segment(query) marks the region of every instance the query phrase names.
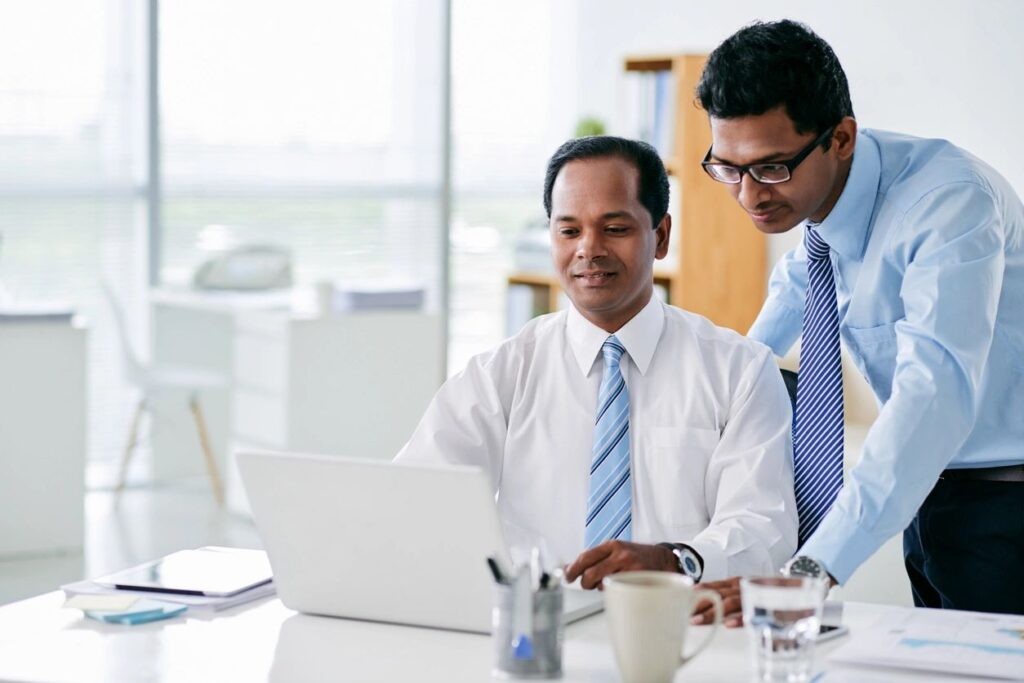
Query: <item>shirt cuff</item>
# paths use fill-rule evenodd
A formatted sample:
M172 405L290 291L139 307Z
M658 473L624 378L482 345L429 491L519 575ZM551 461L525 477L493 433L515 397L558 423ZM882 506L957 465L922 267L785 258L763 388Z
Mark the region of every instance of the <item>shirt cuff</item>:
M874 537L860 527L854 519L835 508L824 520L805 545L798 550L797 555L807 556L817 560L823 564L833 578L840 584L845 584L857 568L871 556L882 545Z
M701 582L722 580L728 578L726 556L721 548L706 541L692 540L690 541L679 541L693 548L700 556L703 561L703 570L701 578Z

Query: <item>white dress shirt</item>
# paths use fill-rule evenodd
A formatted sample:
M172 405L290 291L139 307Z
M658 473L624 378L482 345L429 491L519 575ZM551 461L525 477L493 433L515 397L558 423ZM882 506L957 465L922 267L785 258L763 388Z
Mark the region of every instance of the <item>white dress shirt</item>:
M790 403L770 349L652 297L651 302L615 334L627 352L620 365L630 396L630 447L633 541L642 543L683 542L695 548L704 560L704 580L775 571L796 551L797 517L793 494ZM535 319L492 352L475 356L464 371L445 382L396 460L476 465L486 469L492 480L509 544L544 544L555 559L568 564L584 550L584 533L598 391L604 364L600 348L609 335L572 308Z

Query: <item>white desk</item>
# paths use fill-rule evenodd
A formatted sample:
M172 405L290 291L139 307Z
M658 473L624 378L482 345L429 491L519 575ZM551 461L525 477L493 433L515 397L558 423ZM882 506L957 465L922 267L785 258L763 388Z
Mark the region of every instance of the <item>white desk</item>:
M115 626L84 619L77 610L60 609L64 594L55 592L0 608L0 681L65 681L69 682L116 681L242 681L318 682L323 681L393 682L413 681L453 683L491 680L492 643L486 636L301 615L286 609L275 597L209 617L187 617L139 626ZM567 627L563 665L565 683L619 681L603 615L597 615ZM677 680L689 683L747 682L750 678L746 633L738 629L720 631L710 648L683 669ZM849 602L844 608L844 620L852 634L818 649L824 655L861 631L886 611L906 609ZM865 670L864 681L929 681L936 677L889 671L872 674ZM697 638L703 636L707 627L695 628Z

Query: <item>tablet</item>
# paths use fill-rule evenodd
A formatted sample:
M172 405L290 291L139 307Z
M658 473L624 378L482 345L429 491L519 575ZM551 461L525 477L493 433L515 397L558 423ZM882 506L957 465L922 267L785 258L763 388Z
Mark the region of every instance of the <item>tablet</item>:
M257 586L265 584L272 580L272 573L265 551L209 546L197 549L179 551L162 558L96 579L93 583L110 588L217 597L228 597Z

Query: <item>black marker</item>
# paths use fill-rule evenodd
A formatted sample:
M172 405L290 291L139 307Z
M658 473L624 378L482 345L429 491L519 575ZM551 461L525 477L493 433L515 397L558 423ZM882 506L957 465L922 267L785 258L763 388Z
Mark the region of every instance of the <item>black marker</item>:
M496 559L492 557L487 557L487 563L493 576L495 581L500 584L507 585L510 583L503 573Z

